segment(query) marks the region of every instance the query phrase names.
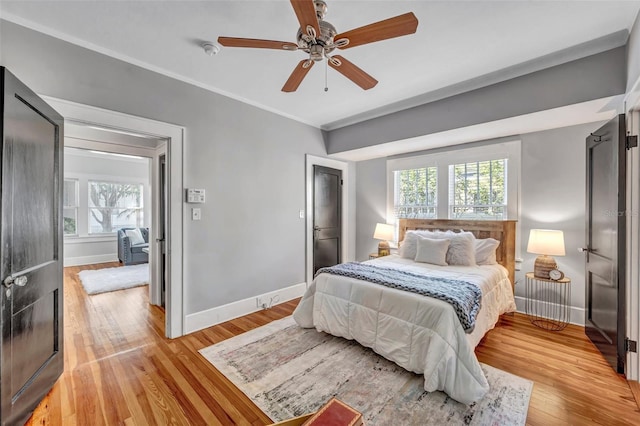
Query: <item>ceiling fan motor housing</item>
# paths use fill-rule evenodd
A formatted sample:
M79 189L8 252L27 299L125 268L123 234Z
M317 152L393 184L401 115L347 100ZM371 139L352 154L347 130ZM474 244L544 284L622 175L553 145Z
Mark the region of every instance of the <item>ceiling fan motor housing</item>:
M298 30L296 38L299 49L309 53L313 53L313 50L317 50L321 55L323 50L327 53L331 52L336 48L333 44L335 35L338 33L336 29L330 22L319 20L318 22L320 30L320 34L313 37L301 28ZM322 60L322 55L317 59L311 58L315 60ZM318 45L320 50L312 48Z

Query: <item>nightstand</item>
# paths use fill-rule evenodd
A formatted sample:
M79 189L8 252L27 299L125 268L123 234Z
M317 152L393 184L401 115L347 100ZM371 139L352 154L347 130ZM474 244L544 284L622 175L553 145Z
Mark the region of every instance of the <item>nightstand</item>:
M532 271L525 274L525 294L526 300L525 311L533 324L546 330L559 331L565 328L569 322L570 316L570 311L569 307L571 291L570 288L571 280L565 277L559 280L554 280L536 277Z

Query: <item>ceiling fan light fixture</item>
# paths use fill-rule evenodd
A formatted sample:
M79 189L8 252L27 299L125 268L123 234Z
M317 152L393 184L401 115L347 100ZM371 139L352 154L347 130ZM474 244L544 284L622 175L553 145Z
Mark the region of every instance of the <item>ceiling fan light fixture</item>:
M324 56L324 47L318 44L316 44L311 46L310 47L309 49L310 59L314 61L319 61L323 60Z
M203 48L205 53L209 56L213 56L220 52L221 49L220 46L214 43L210 42L207 42L203 43L202 48Z

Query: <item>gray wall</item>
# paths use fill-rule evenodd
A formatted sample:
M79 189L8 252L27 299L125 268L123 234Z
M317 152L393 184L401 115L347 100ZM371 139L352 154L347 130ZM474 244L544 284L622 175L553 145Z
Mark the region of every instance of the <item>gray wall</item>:
M521 249L523 260L521 271L516 273L516 296L524 296L524 272L532 271L536 255L525 252L530 229L542 228L562 230L564 232L566 256L555 257L559 267L572 280L571 289L571 306L584 309L585 299L584 255L576 250L585 244L585 179L586 171L585 140L588 135L599 128L605 122L598 122L522 135L521 210ZM572 317L573 321L585 321L583 316L578 318Z
M627 43L627 84L626 86L627 92L630 91L633 85L640 77L640 13L638 13Z
M356 259L359 261L367 260L370 253L377 252L377 248L379 241L372 239L376 223L386 223L386 213L387 182L386 173L386 158L356 162L356 172L357 176L356 189Z
M584 309L584 257L576 249L583 246L585 233L585 137L603 124L602 123L586 124L521 135L521 215L519 219L521 230L521 255L523 259L521 270L516 273L516 296L524 296L524 272L533 270L533 264L537 255L527 253L526 248L530 229L547 228L563 230L565 235L566 256L556 258L559 266L572 281L571 305L580 309ZM372 238L375 223L384 219L386 214L386 158L357 162L358 179L357 190L357 259L366 259L369 252L374 251L378 242ZM462 149L472 146L488 145L490 141L461 145L450 150ZM573 322L583 321L582 311L574 312ZM420 151L417 155L423 155L431 151Z
M330 131L326 135L328 152L332 154L369 146L420 136L521 115L625 93L626 79L626 50L623 46L614 49L481 88L377 118Z
M295 284L305 282L305 221L298 217L298 211L305 208L305 154L326 155L322 135L319 130L225 97L16 25L2 20L0 28L2 63L37 93L184 126L186 130L184 173L184 186L207 189L207 203L202 206L202 221L192 222L186 206L184 229L184 271L186 315Z

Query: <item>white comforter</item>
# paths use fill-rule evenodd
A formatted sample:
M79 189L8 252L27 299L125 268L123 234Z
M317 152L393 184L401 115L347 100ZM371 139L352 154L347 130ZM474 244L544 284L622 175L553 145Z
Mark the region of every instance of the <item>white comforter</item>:
M482 289L482 307L477 317L474 331L470 335L465 333L453 309L448 303L432 298L355 279L328 274L320 274L309 287L293 314L294 319L300 326L355 340L408 370L425 375L424 389L428 391L442 390L459 402L470 404L482 398L488 390L489 386L473 350L486 332L494 327L500 314L516 310L511 286L505 269L499 265L466 267L448 266L444 267L415 262L393 255L367 262L378 266L400 268L414 273L427 274L472 282Z

